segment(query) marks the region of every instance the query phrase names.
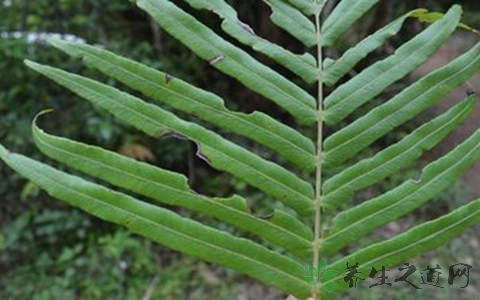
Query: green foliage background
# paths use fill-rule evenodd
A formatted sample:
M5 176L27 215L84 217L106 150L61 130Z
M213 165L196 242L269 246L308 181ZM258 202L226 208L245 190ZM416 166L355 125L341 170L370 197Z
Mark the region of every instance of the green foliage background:
M263 195L255 194L243 183L216 172L195 156L195 145L176 139L153 140L140 135L134 130L118 123L106 113L94 109L85 101L74 101L73 96L54 83L27 69L23 64L24 58L98 77L97 73L86 70L74 70L79 66L40 40L30 41L26 33L46 33L73 34L91 43L98 43L113 51L180 77L203 88L217 92L227 100L227 106L246 112L253 110L252 104L287 123L293 122L272 105L213 70L152 23L149 18L128 1L122 0L42 0L38 1L18 0L0 0L0 142L30 157L41 158L31 141L30 127L33 115L46 108L55 108L58 118L47 118L49 123L42 126L59 135L135 155L135 148L150 157L162 157L161 161L154 160L159 166L188 174L194 189L208 195L227 196L235 192L252 198L259 213L268 213L270 208L261 201ZM184 258L79 212L51 199L2 164L0 170L0 299L138 299L150 294L153 299L230 299L232 295L242 295L249 299L276 299L282 296L232 272ZM480 27L480 2L476 1L384 1L347 40L358 40L359 36L382 26L389 20L410 8L427 7L433 10L443 10L453 3L463 3L466 13L464 22L474 27ZM294 50L300 46L269 23L269 9L259 1L247 1L233 1L240 12L240 16L257 31ZM471 245L480 238L471 232L443 249L425 256L419 263L424 264L434 261L452 262L463 256L479 263L480 255L472 251L480 245ZM431 219L459 205L451 199L468 199L468 190L460 183L434 202L431 207L417 211L416 215L403 221L410 223L418 219ZM367 289L358 290L348 296L356 299L375 299L381 295L399 299L413 295L412 289L399 289L372 293ZM208 13L191 12L212 27L218 27L219 22ZM452 295L433 291L419 294L422 299L430 296L448 298ZM410 175L406 172L392 178L390 184L394 185ZM399 44L410 35L406 32L391 42L395 45ZM23 38L14 38L15 31L23 34ZM474 298L480 294L468 293L464 296ZM390 135L385 142L400 138ZM248 143L244 140L235 138L237 143ZM376 188L385 191L389 186ZM375 238L382 239L381 232ZM475 273L477 283L480 276Z

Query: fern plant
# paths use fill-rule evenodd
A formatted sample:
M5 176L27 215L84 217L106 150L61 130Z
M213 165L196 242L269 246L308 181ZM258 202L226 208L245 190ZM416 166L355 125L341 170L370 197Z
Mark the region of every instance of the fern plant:
M184 0L193 8L212 12L222 19L221 29L233 39L268 57L309 84L319 84L316 97L210 29L169 0L138 0L137 5L153 17L161 27L218 70L236 79L249 89L272 101L294 117L302 126L317 129L317 137L313 139L261 112L247 114L230 111L219 96L196 87L180 79L97 47L53 39L48 43L72 56L82 58L84 63L174 110L193 115L216 126L255 141L277 153L303 174L309 171L315 179L312 183L283 166L268 160L198 124L182 119L166 109L99 82L52 67L26 60L29 67L62 85L81 97L150 136L157 137L173 132L195 142L201 155L216 169L227 172L266 193L284 205L270 217L262 218L251 213L244 197L216 198L193 193L183 175L132 159L104 149L46 133L33 121L32 130L35 143L44 154L72 168L108 183L109 188L69 174L0 147L0 156L4 162L53 196L103 219L122 225L137 233L172 249L238 271L300 298L329 296L328 291L348 289L343 279L346 264L359 262L359 271L366 272L374 266L394 266L443 244L480 221L480 200L474 201L438 219L417 226L388 240L355 249L355 243L382 226L412 212L443 191L480 158L480 129L446 155L426 166L420 178L408 180L394 189L355 206L348 203L356 193L378 183L418 160L425 151L433 148L471 115L476 102L473 94L415 130L396 143L366 159L355 161L356 156L379 139L434 105L452 91L463 84L480 69L480 43L459 57L415 82L393 97L324 139L323 128L343 121L359 108L377 97L388 87L406 76L423 63L460 27L461 9L457 4L444 14L433 13L420 9L405 14L350 48L339 59L325 58L322 51L340 39L379 0L341 0L327 17L321 17L326 1L298 0L264 0L272 10L271 20L306 46L317 50L316 57L309 53L298 55L257 35L248 25L240 21L235 10L225 0ZM392 55L373 64L354 76L347 77L360 61L398 33L408 18L414 18L431 24L396 50ZM127 195L123 190L152 199L159 204L180 207L214 217L250 235L237 236L183 217L172 211ZM321 277L317 272L325 270L325 259L337 258ZM333 86L345 79L327 95L323 88ZM325 179L325 169L335 174ZM341 252L348 246L355 250ZM122 192L113 190L112 186L120 188ZM256 241L246 237L256 235Z

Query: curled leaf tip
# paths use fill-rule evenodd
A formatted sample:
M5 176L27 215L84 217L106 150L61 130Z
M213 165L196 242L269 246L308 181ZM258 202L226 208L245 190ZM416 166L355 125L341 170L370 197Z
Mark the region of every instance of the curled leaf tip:
M48 108L46 109L45 109L36 114L33 120L33 124L35 124L36 123L38 118L43 115L44 115L55 111L54 110L53 108Z

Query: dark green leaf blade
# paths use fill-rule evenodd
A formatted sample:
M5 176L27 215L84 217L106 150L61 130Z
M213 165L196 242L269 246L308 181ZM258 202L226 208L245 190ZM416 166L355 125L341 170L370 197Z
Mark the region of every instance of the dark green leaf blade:
M324 182L323 190L325 195L323 202L326 209L336 208L347 201L352 199L355 192L359 191L368 187L397 172L417 160L424 152L432 149L466 120L470 116L474 109L477 101L475 96L470 96L462 102L456 105L446 112L415 130L399 142L379 152L372 157L361 161L346 169Z
M325 21L322 26L322 45L327 46L331 46L348 30L353 26L355 22L359 19L375 5L380 0L341 0L339 3Z
M197 9L206 9L213 12L223 19L221 26L225 32L242 43L249 46L253 49L269 57L279 64L283 66L298 75L305 81L310 83L317 81L318 75L315 58L311 54L307 53L300 55L295 54L288 50L257 35L249 25L239 20L237 12L228 4L223 0L184 0Z
M163 28L202 58L221 71L237 79L247 87L271 100L294 116L300 123L309 125L314 123L317 118L315 112L316 103L314 98L305 91L273 70L257 61L244 51L223 39L210 29L182 10L169 1L165 0L138 0L137 5L151 15Z
M303 281L303 269L300 264L286 257L278 254L248 240L236 237L185 218L169 211L143 202L121 193L115 192L104 187L57 170L21 155L15 154L10 152L0 145L0 158L12 168L45 190L52 196L88 212L102 219L127 227L132 231L170 248L204 260L234 269L277 287L281 290L301 296L309 295L310 287Z
M396 50L394 54L387 58L372 65L350 80L343 84L328 96L325 100L325 122L330 125L335 124L342 120L349 115L359 107L371 100L382 92L389 86L407 75L425 62L431 55L437 51L456 29L460 21L462 10L460 6L454 5L445 16L443 19L435 23Z
M314 12L314 2L310 0L286 0L286 2L296 7L304 13L304 14L308 15L312 15Z
M27 61L28 66L69 89L90 102L105 109L127 123L154 137L158 137L168 132L174 132L190 139L198 144L201 153L213 167L230 173L273 196L302 215L310 214L313 210L312 200L313 196L313 189L309 183L304 181L282 167L266 160L251 152L194 123L184 121L173 114L154 105L145 102L135 97L104 84L58 69Z
M246 200L238 195L231 198L211 198L196 193L191 190L187 182L187 178L181 174L169 171L96 147L47 134L34 123L32 124L33 138L38 148L46 155L75 169L119 187L126 189L168 205L183 207L207 215L211 216L258 236L274 245L280 246L300 258L310 258L312 249L311 242L313 234L307 226L288 214L278 211L269 219L264 219L253 216L248 210Z
M385 43L385 41L398 33L407 19L412 16L417 14L426 13L427 9L417 9L405 14L387 25L371 35L370 35L348 50L337 60L325 70L324 83L329 86L333 85L350 71L364 58L370 53Z
M340 291L348 289L348 283L344 283L343 276L346 269L346 263L350 264L359 262L359 267L358 271L368 274L372 267L380 268L382 265L387 268L396 266L418 255L441 246L452 239L460 235L463 231L480 223L480 199L479 199L453 211L449 214L435 220L417 226L404 233L384 242L377 243L347 256L337 261L331 265L331 269L338 271L340 275L330 281L340 283Z
M444 97L461 85L480 70L480 42L473 48L443 67L425 76L387 102L374 109L365 115L326 139L324 144L325 152L325 166L329 167L338 165L351 158L393 129L403 124L434 105Z
M312 141L293 129L260 112L255 112L251 114L245 114L231 111L226 108L223 99L214 94L198 88L170 75L102 49L86 45L53 39L48 41L54 46L74 57L82 57L86 64L123 83L132 88L141 92L145 95L181 111L191 114L216 125L254 140L277 152L285 158L306 170L311 170L315 167L314 154L314 146Z
M282 0L262 0L269 5L273 12L271 18L272 22L290 34L295 38L302 42L306 47L311 47L317 44L315 25L298 10Z
M382 195L341 213L334 218L331 230L322 243L322 253L330 256L339 250L363 237L375 229L404 215L423 205L461 177L472 165L480 160L480 128L468 139L456 148L438 160L428 165L418 181L409 180L396 188Z

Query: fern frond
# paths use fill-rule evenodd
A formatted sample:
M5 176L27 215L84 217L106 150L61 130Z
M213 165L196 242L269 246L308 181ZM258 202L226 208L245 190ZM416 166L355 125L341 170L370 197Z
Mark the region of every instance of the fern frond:
M255 34L249 26L241 21L233 6L223 0L185 0L193 9L210 10L222 20L221 29L235 40L268 57L309 83L318 82L316 97L218 34L169 0L137 0L137 5L148 13L165 30L212 66L290 113L303 127L297 130L261 112L246 114L228 110L222 98L213 93L196 87L176 77L97 47L51 39L50 44L149 98L180 112L194 116L221 129L243 136L268 148L303 170L302 177L275 162L270 161L200 125L180 118L170 111L100 82L56 68L26 61L28 66L151 137L157 138L171 132L198 144L198 154L217 170L226 172L282 202L270 217L255 216L250 210L246 198L237 195L227 198L208 197L192 191L185 176L94 146L46 133L33 120L32 131L36 145L48 157L117 188L151 199L157 204L184 208L232 225L237 236L183 217L171 211L55 169L42 163L8 151L0 144L0 159L53 196L108 221L114 222L167 247L241 272L300 298L311 297L318 299L328 286L347 289L343 277L346 263L359 263L361 273L377 265L390 267L441 245L480 221L480 200L474 201L436 220L418 226L386 241L355 250L358 241L382 226L414 211L438 195L480 159L480 129L444 156L426 166L418 180L409 179L397 187L360 204L338 212L357 193L410 166L460 126L473 112L477 101L474 94L415 129L398 142L365 159L347 164L373 143L436 104L480 71L480 43L444 66L422 77L388 100L355 119L351 114L381 94L390 86L408 75L433 55L458 28L471 28L460 22L462 9L456 4L445 14L419 9L406 13L354 45L336 60L323 57L323 48L332 45L358 22L379 0L341 0L322 24L321 17L326 0L263 0L272 8L272 22L309 47L317 46L317 59L310 54L298 55ZM336 88L324 91L324 85L333 86L355 68L361 60L399 33L408 17L431 24L388 57L371 65ZM347 246L353 253L337 260L317 286L311 287L313 266L326 266L321 256L332 257ZM351 122L324 139L324 125L333 125L348 118ZM316 139L311 139L300 132L312 133L317 126ZM325 168L333 175L325 181ZM315 176L315 186L308 180Z
M196 9L205 9L213 12L223 19L221 27L228 34L244 44L248 45L254 50L259 52L271 58L276 62L299 76L308 83L314 83L317 79L316 60L311 54L307 53L300 55L294 53L257 35L251 27L238 19L238 16L235 10L223 0L184 0Z
M403 45L391 56L370 66L352 79L339 87L325 99L325 105L326 109L325 118L325 122L330 125L335 124L342 120L362 105L371 100L382 92L389 86L407 75L426 61L447 40L457 27L460 21L462 11L460 6L453 6L443 18Z
M54 68L27 61L29 67L71 90L93 104L105 109L120 119L154 137L159 137L169 132L173 132L186 137L197 143L200 152L214 168L226 171L252 185L275 197L302 215L307 215L312 212L313 207L310 199L314 196L311 185L278 165L263 159L251 152L194 123L186 122L171 113L111 87L89 79Z
M314 156L314 146L312 141L295 130L260 112L255 112L249 115L228 110L225 106L223 99L214 94L195 87L175 77L101 49L87 45L56 40L50 40L50 44L75 57L82 57L87 65L97 69L109 76L116 79L130 87L141 92L145 95L170 106L175 109L194 115L204 120L211 122L219 127L244 136L253 140L277 152L285 158L305 170L311 170L315 167Z
M127 227L132 231L177 251L234 269L259 279L276 287L281 290L307 296L310 288L303 279L303 266L297 262L245 239L237 238L231 235L182 217L170 211L138 200L126 195L57 170L51 167L20 155L9 152L0 144L0 158L15 170L45 190L52 196L84 210L102 219Z
M399 142L379 152L373 157L363 160L344 170L328 180L324 184L324 204L326 209L340 206L340 205L353 198L354 193L370 186L376 183L410 165L422 156L424 152L432 149L466 120L470 116L474 109L477 101L475 96L470 96L462 102L454 106L448 111L420 127L404 138Z
M339 3L323 23L321 30L322 34L322 46L332 46L345 32L351 28L353 24L372 8L380 0L341 0Z
M398 33L407 19L414 16L418 17L423 14L427 13L427 9L417 9L405 14L366 38L345 52L338 60L334 61L327 67L325 69L324 83L328 86L332 86L355 67L359 62L369 54L380 47L390 38Z
M410 230L384 242L377 243L360 250L337 261L333 264L329 266L329 269L337 271L341 275L325 282L342 282L345 269L346 263L354 264L360 262L358 271L364 274L369 272L373 266L377 268L383 265L387 268L398 265L425 252L427 252L443 245L463 232L463 231L480 223L480 199L479 199L457 209L449 214L437 219L415 227ZM341 284L338 292L347 289L349 285Z
M207 27L169 1L165 0L141 0L137 2L139 6L150 14L163 28L202 58L210 62L213 66L226 74L235 78L252 90L269 99L289 112L302 124L312 124L316 121L315 106L315 99L305 91L273 70L257 61L244 51L224 40Z
M273 23L287 32L293 37L302 42L305 46L310 47L316 45L317 40L316 38L315 25L299 11L284 1L282 0L262 0L269 5L272 11L271 19Z
M253 216L247 207L246 200L238 195L231 198L212 198L200 195L190 190L186 179L183 175L158 168L106 150L48 134L38 128L34 121L32 129L34 140L38 148L46 155L68 166L105 181L116 186L126 189L168 205L182 207L211 216L249 232L257 235L263 239L283 248L302 258L309 257L311 253L310 241L313 237L311 229L293 217L280 211L276 211L270 219L263 219Z
M297 8L301 11L306 15L309 16L314 14L315 10L315 5L314 1L306 0L285 0L285 2L286 2Z
M461 85L480 70L480 42L475 47L443 67L425 76L407 88L387 102L375 108L346 127L336 132L325 140L325 165L332 166L341 164L354 156L390 131L408 121L435 104Z
M410 212L426 203L456 181L476 162L480 159L480 129L455 149L440 159L432 163L425 168L421 177L417 180L410 180L388 192L380 196L340 213L334 218L330 233L326 237L323 244L324 248L322 252L326 255L331 255L348 244L357 240L373 230Z

